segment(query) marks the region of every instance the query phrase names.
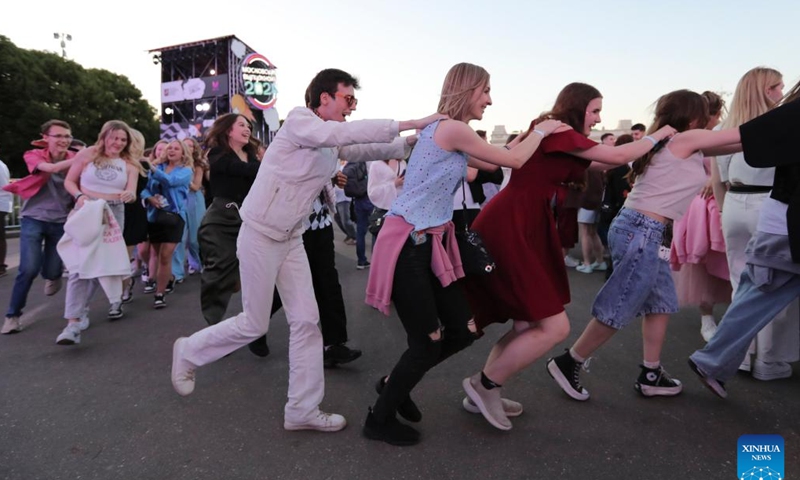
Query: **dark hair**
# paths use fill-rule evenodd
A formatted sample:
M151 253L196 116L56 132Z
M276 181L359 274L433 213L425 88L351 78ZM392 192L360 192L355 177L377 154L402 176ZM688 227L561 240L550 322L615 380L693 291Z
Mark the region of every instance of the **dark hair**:
M646 131L646 128L644 124L638 123L636 124L635 124L631 127L631 131L642 131L642 132Z
M591 100L602 97L601 93L594 87L590 85L576 82L568 85L563 88L559 94L551 111L544 114L535 122L538 122L547 119L553 119L561 121L567 124L577 132L583 132L585 125L586 108Z
M616 146L624 145L625 144L634 142L634 139L632 135L628 134L623 134L616 138L615 145Z
M615 135L612 133L606 133L601 136L601 142L605 140L607 138Z
M315 109L320 106L320 97L322 93L327 93L333 98L338 90L339 83L345 86L353 86L355 90L360 88L358 80L348 73L338 69L325 69L316 74L308 86L305 95L305 99L306 105L310 108Z
M794 101L800 99L800 80L798 83L793 86L785 95L783 99L782 99L780 103L781 105L793 102Z
M477 135L481 138L485 140L486 140L487 136L487 132L484 130L476 130Z
M714 117L721 113L725 107L725 102L723 98L718 94L714 92L710 91L704 91L701 95L704 97L708 104L709 113L709 117Z
M665 126L669 125L676 129L679 133L687 130L691 127L701 129L705 127L709 119L709 109L707 99L698 93L683 89L671 92L659 98L656 104L654 121L647 133L652 133ZM627 177L632 184L637 177L643 174L655 154L651 151L633 163L632 168ZM696 125L690 125L695 121Z
M511 133L507 138L505 143L506 145L508 144L518 137L519 134L515 133Z
M64 128L71 131L72 129L70 125L65 121L53 119L42 124L41 129L41 134L48 134L51 127L56 126Z
M233 151L228 142L228 133L236 122L239 117L243 118L250 125L252 131L252 125L248 119L243 115L236 113L228 113L217 118L209 130L205 134L203 145L209 151L214 148L219 149L223 152ZM255 155L255 150L251 143L244 145L243 149L248 155ZM209 162L213 160L209 154Z

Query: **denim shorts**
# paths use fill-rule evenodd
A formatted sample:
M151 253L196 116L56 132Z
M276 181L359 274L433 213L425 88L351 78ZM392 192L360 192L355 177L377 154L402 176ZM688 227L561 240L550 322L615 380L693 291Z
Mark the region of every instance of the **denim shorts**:
M637 317L649 314L671 314L678 311L678 302L669 262L659 258L659 251L666 225L634 210L623 208L611 224L608 235L608 242L614 268L611 276L596 297L592 309L592 315L603 324L616 329L621 329Z

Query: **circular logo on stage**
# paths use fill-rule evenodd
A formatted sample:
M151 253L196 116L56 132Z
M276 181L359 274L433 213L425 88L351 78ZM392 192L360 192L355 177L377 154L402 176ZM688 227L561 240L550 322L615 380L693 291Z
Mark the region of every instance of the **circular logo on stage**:
M276 81L276 67L264 56L257 53L253 53L246 57L242 64L241 73L245 89L244 94L251 104L260 109L265 110L273 107L276 101L277 94Z

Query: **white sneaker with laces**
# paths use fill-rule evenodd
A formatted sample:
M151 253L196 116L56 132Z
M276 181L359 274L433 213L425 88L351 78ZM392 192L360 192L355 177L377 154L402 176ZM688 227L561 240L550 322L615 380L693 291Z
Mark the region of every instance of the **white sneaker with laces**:
M580 262L576 260L568 255L564 257L564 262L566 267L570 268L574 268L581 264L580 263Z
M608 267L607 268L607 263L604 261L600 262L595 262L591 264L591 267L593 271L606 271Z
M327 413L317 410L317 414L308 421L295 423L285 419L284 426L285 430L293 431L304 430L315 430L325 432L332 432L339 431L345 428L347 424L346 419L341 415L337 414Z
M576 271L580 272L581 273L591 274L593 271L593 266L589 265L582 264L576 267Z
M80 331L84 331L89 328L90 324L88 313L85 313L85 314L81 316L77 325L79 326Z
M173 356L171 378L173 386L177 393L183 396L189 395L193 392L195 385L195 369L197 368L184 358L183 350L187 337L180 337L175 342L173 348Z
M9 334L21 332L22 328L19 317L13 316L11 317L5 317L4 323L2 329L0 333L5 334Z
M787 378L791 377L793 372L792 367L789 363L783 362L765 362L757 358L755 359L752 370L752 376L758 380L767 381Z
M81 339L80 336L81 332L80 328L79 323L75 323L71 322L66 326L62 332L57 338L56 344L61 345L72 345L79 344Z

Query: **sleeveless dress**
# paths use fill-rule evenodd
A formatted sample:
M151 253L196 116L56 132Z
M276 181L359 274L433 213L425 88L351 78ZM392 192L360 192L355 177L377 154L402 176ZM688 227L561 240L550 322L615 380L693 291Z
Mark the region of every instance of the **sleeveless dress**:
M562 183L580 181L591 162L565 153L594 147L598 144L573 130L547 136L528 162L520 169L514 172L508 185L479 214L472 226L481 236L487 249L496 261L497 269L491 274L479 277L468 277L465 283L478 328L482 329L492 323L503 323L510 319L533 322L560 313L570 301L569 285L551 201Z

